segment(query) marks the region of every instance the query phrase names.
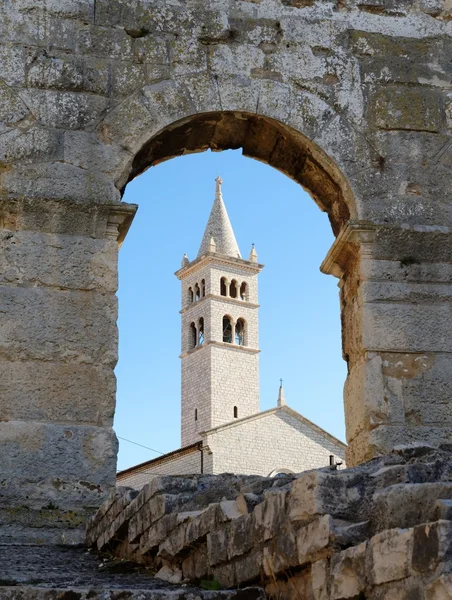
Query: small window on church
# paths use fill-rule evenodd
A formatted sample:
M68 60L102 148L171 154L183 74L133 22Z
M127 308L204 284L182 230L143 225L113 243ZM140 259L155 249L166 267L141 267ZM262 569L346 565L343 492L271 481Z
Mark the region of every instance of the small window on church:
M201 283L201 289L202 297L205 297L206 293L206 288L205 279L203 279Z
M234 418L238 418L238 407L236 406L234 406Z
M192 287L189 287L188 292L188 300L191 304L192 303L194 299L194 295Z
M230 286L230 297L233 298L237 298L237 284L236 280L232 280Z
M231 318L227 316L226 316L224 317L223 318L223 342L232 343L232 325Z
M199 420L198 419L198 412L196 407L195 412L195 421Z
M235 342L236 344L241 346L245 346L245 324L244 320L240 318L237 321L235 329Z
M194 322L193 321L190 325L190 349L192 349L196 347L197 341L197 335L196 326Z
M244 301L248 299L247 296L247 286L246 282L244 282L241 284L240 291L240 299Z
M227 296L227 292L226 279L225 277L222 277L220 281L220 292L221 296Z
M204 320L202 317L199 319L198 338L198 345L201 346L203 345L204 341Z
M196 284L195 289L195 300L198 301L200 300L200 289L198 284Z

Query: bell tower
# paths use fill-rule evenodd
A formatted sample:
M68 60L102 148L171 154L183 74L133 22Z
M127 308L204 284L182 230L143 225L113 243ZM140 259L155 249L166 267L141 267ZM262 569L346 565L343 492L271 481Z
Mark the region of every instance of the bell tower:
M215 198L197 257L191 262L185 254L181 269L175 273L181 282L182 294L181 322L182 334L182 420L181 443L183 447L199 441L201 432L259 412L258 274L264 266L257 262L257 255L253 245L248 260L242 258L224 203L221 190L222 180L217 177Z

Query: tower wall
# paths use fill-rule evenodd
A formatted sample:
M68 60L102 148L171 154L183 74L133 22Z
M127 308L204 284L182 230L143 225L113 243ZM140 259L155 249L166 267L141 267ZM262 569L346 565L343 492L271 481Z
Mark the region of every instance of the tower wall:
M182 390L181 417L181 443L182 447L189 445L200 440L200 432L205 431L212 428L212 412L211 379L210 375L211 369L211 354L207 345L190 353L182 359L181 386ZM198 419L195 421L195 411L197 409Z
M212 410L211 427L215 427L229 423L234 420L234 407L238 408L237 419L250 416L259 412L259 354L251 353L246 349L228 344L220 346L214 345L208 347L210 355L211 399Z

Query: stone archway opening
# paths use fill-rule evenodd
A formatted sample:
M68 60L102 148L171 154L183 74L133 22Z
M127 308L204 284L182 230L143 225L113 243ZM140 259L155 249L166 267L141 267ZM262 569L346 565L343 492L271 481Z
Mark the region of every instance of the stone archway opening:
M354 211L352 195L344 176L334 162L312 141L300 133L278 121L261 115L239 112L212 112L185 118L170 125L145 142L136 154L129 171L124 177L120 192L124 193L127 184L151 167L174 158L209 150L216 152L241 149L243 155L273 167L303 187L315 201L322 211L327 213L334 234L337 235L349 220ZM337 389L338 403L341 395L342 384Z
M123 193L128 182L150 167L177 156L209 150L216 151L242 149L243 155L263 162L277 169L300 184L307 191L322 210L327 212L333 231L336 236L355 212L351 191L343 175L336 165L316 144L294 129L274 119L256 114L241 112L223 112L219 111L195 115L173 123L146 142L136 154L129 170L117 183Z

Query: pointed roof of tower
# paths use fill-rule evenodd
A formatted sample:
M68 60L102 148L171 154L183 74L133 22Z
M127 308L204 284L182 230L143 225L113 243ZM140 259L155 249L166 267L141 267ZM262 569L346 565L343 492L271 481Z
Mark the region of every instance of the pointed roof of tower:
M215 198L198 254L198 257L210 251L212 237L216 245L216 252L230 257L241 258L240 252L228 214L223 200L221 188L222 178L216 177L216 191Z

